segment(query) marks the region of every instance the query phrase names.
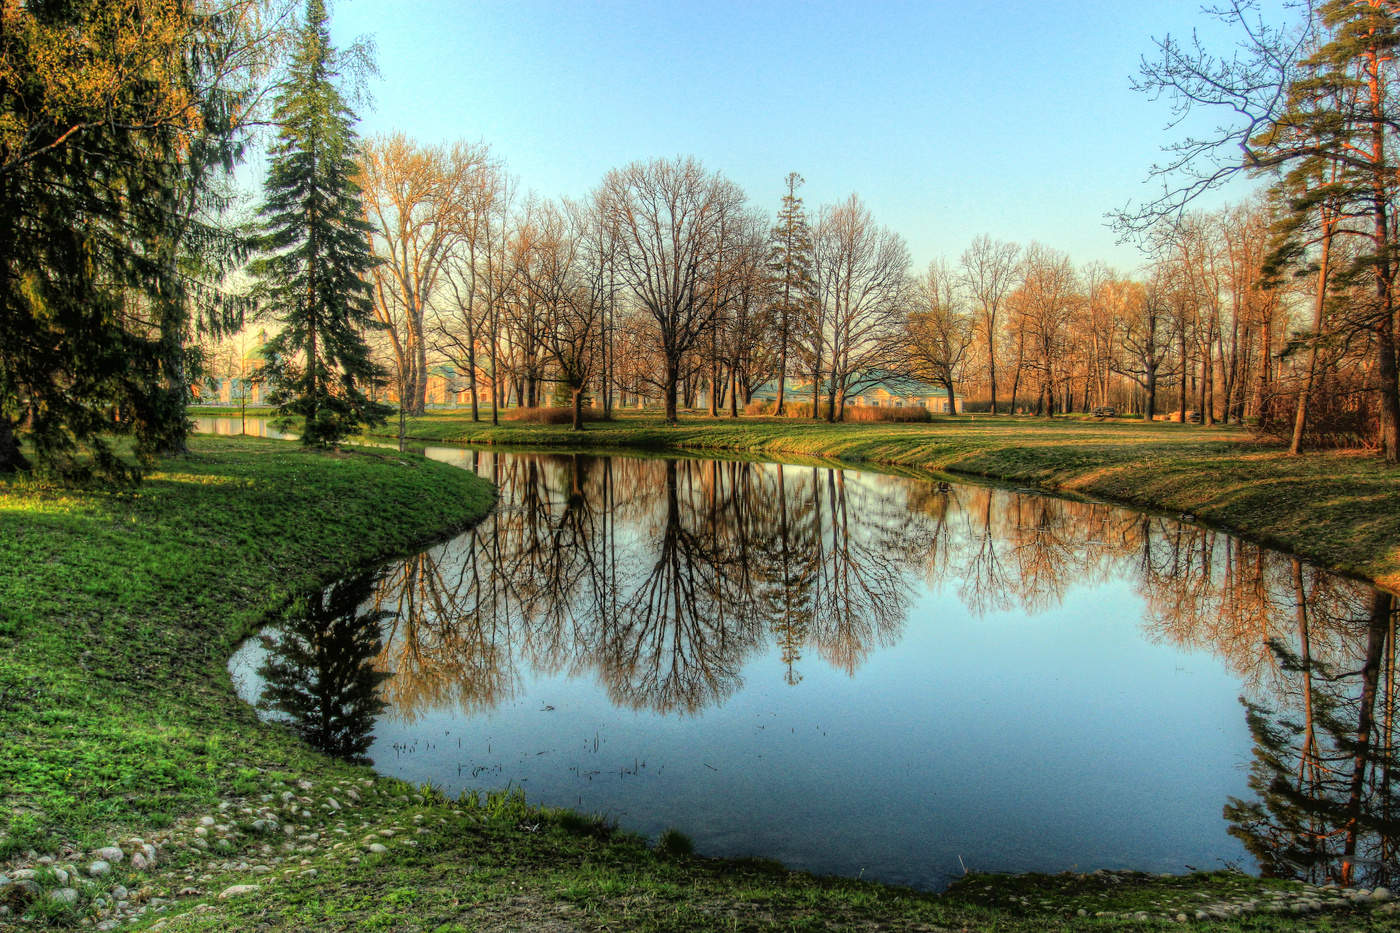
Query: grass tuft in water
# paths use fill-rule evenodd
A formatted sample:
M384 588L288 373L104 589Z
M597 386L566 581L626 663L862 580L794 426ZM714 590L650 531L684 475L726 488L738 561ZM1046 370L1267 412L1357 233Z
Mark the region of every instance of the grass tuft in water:
M684 833L674 828L667 828L660 835L657 842L657 849L659 853L672 857L693 855L694 849L693 841Z

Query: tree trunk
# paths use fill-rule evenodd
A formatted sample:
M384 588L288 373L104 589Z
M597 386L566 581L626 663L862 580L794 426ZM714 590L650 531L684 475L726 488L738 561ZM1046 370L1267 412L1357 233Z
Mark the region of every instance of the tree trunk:
M1397 376L1396 347L1392 312L1388 308L1378 333L1376 367L1380 408L1380 437L1382 453L1386 462L1392 464L1400 462L1400 383Z
M991 405L991 414L994 415L998 414L996 370L994 356L990 351L989 346L989 374ZM1013 410L1014 408L1014 397L1013 399Z
M1324 219L1324 224L1315 292L1312 326L1312 338L1308 354L1308 364L1303 384L1300 388L1295 413L1293 429L1288 454L1296 456L1301 452L1301 446L1306 424L1306 413L1316 377L1321 332L1324 319L1325 301L1328 279L1333 225Z
M0 415L0 473L13 473L19 471L26 471L30 469L30 464L20 451L20 444L18 436L15 430L16 423L6 415Z
M582 404L584 392L582 384L572 387L572 429L576 431L583 431Z
M475 351L475 335L469 328L468 353L469 379L471 410L471 418L473 422L480 422L478 400L477 373Z
M955 398L954 388L951 382L945 384L946 396L947 396L948 414L953 415L957 414Z
M711 364L709 399L709 413L712 418L718 417L721 400L720 396L721 386L720 363L716 360Z
M1186 422L1187 396L1188 389L1187 382L1188 359L1186 351L1186 339L1185 326L1183 325L1179 341L1179 345L1181 369L1180 377L1178 422L1183 424Z
M780 355L775 412L776 416L784 414L785 408L785 387L787 367L788 345L788 325L786 304L781 316Z
M677 396L679 377L679 361L674 358L667 358L665 365L665 389L664 393L665 409L665 420L667 424L674 425L678 424L677 409Z

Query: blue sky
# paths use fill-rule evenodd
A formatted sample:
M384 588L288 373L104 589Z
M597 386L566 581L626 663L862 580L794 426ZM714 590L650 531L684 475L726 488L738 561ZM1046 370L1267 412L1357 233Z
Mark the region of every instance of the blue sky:
M361 35L375 39L380 76L370 84L375 106L362 109L362 135L401 131L423 142L486 141L526 189L547 197L584 195L610 169L638 160L689 154L736 181L757 204L775 212L789 170L806 176L802 193L810 210L856 192L882 222L907 239L916 268L941 255L952 261L979 234L1026 243L1035 239L1069 252L1076 262L1105 261L1127 273L1142 260L1104 224L1104 212L1152 194L1147 171L1176 132L1166 130L1169 108L1129 89L1141 55L1151 52L1153 36L1188 34L1194 27L1219 44L1197 2L1002 2L688 3L401 0L339 0L331 7L333 40L342 48ZM1246 193L1242 185L1211 204Z

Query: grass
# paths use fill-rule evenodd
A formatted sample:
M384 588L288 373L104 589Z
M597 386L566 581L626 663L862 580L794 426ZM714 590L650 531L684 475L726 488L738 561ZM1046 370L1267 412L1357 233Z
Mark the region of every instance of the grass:
M690 414L673 427L651 414L632 414L576 432L558 426L474 423L463 413L436 413L408 421L408 434L419 441L540 447L625 447L655 451L727 452L778 458L829 458L852 464L980 476L1053 491L1102 498L1150 509L1192 514L1206 523L1400 591L1400 468L1386 465L1371 453L1334 451L1289 457L1278 445L1255 440L1244 428L1139 421L970 417L943 418L931 424L829 424L770 417L718 418Z
M209 804L247 773L320 767L321 760L278 731L260 728L252 711L234 697L225 663L235 644L293 596L372 559L404 550L480 516L494 499L489 486L464 473L416 458L361 452L316 456L276 442L197 439L192 456L170 461L132 493L77 492L38 485L0 483L0 736L0 858L29 848L88 847L121 826L158 825Z
M682 838L657 847L585 814L531 807L517 791L454 801L316 754L281 727L261 722L234 694L225 663L235 643L303 592L369 562L402 553L480 516L493 500L489 488L463 471L383 450L310 455L287 443L199 437L190 457L168 460L134 493L81 492L0 480L0 806L0 875L38 853L85 851L138 833L161 844L161 868L147 872L119 864L106 884L120 880L138 903L166 902L135 926L160 922L164 930L767 929L1073 930L1166 928L1179 901L1197 904L1299 889L1231 874L1164 878L1141 876L970 876L943 896L844 879L814 878L763 860L715 860L687 855ZM76 904L60 902L55 871L43 869L40 898L21 906L28 929L70 926L101 917L100 889L83 886ZM1360 929L1386 920L1365 910L1343 909L1305 918L1257 914L1207 923L1217 929ZM827 445L856 435L819 429L797 445L821 448L783 453L828 453ZM199 816L226 825L214 847L205 846ZM286 836L259 827L275 810ZM623 430L668 432L642 423Z

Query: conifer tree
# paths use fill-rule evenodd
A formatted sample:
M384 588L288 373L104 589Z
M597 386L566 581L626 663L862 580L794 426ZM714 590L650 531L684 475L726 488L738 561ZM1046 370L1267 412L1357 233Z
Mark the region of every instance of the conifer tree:
M797 187L805 181L797 172L791 172L786 177L787 192L783 197L777 221L770 234L769 268L774 284L779 340L778 387L775 414L784 414L790 333L802 320L811 300L812 239L801 197L796 196Z
M187 341L207 298L222 303L200 274L236 248L235 239L204 218L212 182L239 158L241 121L254 89L247 12L239 2L210 13L185 2L72 0L67 3L5 4L0 12L0 355L0 473L39 467L69 479L135 480L157 451L181 446L186 429L185 406L195 358ZM111 435L131 437L136 465L108 444ZM204 269L189 266L198 253Z
M365 389L385 383L384 371L372 361L362 332L377 326L367 274L375 263L356 176L358 148L352 125L355 117L336 86L336 54L329 40L324 0L309 0L286 88L276 101L275 118L280 127L266 181L259 246L264 256L252 264L264 309L283 326L267 346L267 376L282 425L301 418L304 445L333 445L365 423L381 423L391 409L368 398Z

